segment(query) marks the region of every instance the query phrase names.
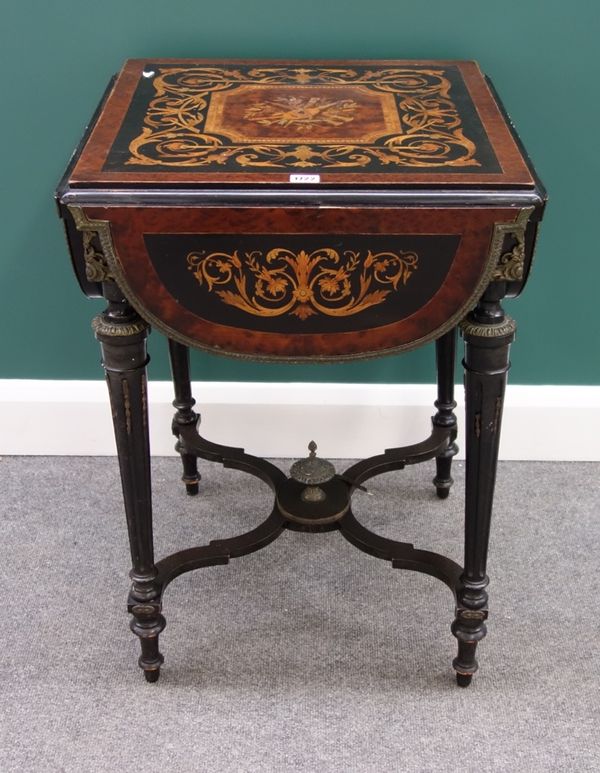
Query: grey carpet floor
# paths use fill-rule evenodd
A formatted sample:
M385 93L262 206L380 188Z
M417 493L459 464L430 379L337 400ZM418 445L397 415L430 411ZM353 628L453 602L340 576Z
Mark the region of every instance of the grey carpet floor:
M259 553L177 578L165 594L166 629L160 640L166 661L158 684L146 684L137 666L138 642L128 629L124 605L127 587L128 555L116 463L112 458L3 458L0 462L2 617L0 659L0 771L16 771L177 771L345 772L350 771L600 771L600 639L598 625L600 521L599 465L564 463L503 463L500 467L489 564L491 608L488 637L480 647L480 670L467 690L456 688L450 664L456 645L449 629L453 611L451 594L442 583L426 576L391 569L390 565L359 552L337 534L286 533ZM179 459L153 460L157 556L253 528L267 513L268 488L246 475L204 463L202 496L187 499L179 483ZM461 559L463 466L455 463L456 488L444 503L434 498L429 464L388 474L370 482L374 497L355 495L355 515L374 531Z

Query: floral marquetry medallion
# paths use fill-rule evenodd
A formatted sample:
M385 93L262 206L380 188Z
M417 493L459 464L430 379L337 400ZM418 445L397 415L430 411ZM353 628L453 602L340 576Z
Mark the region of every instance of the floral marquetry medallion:
M297 87L292 90L276 85L257 86L242 86L233 90L213 94L206 117L206 130L209 134L226 136L235 141L246 144L268 142L291 143L323 142L339 144L375 140L379 137L402 132L393 96L389 94L372 94L365 89L329 86L320 90L320 96L309 88ZM372 122L370 130L364 125L367 114Z
M253 120L263 126L271 126L276 125L284 127L292 126L303 127L309 126L318 127L338 126L354 120L358 106L356 102L350 99L336 99L311 96L302 97L301 95L276 97L275 96L249 107L244 115L245 119Z

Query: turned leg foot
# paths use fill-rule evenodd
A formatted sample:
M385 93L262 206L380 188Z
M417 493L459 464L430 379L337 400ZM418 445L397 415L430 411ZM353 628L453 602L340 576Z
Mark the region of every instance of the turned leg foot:
M151 603L134 603L129 605L129 611L133 615L130 625L132 632L140 638L141 648L141 654L138 661L139 666L143 670L146 681L151 682L156 682L160 674L160 668L165 660L159 649L159 634L164 630L166 623L165 619L160 612L161 606L159 602Z
M463 582L459 591L459 606L456 612L456 617L451 629L458 642L458 653L452 664L456 674L457 684L464 687L469 685L473 675L478 669L478 662L476 658L476 651L478 643L484 638L487 632L485 621L487 617L487 605L488 597L485 589L488 583L487 576L481 583L473 584L464 583L464 575Z

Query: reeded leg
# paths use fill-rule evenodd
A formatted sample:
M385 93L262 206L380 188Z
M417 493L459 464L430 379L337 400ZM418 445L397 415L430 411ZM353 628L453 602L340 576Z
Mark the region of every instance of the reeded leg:
M436 488L437 496L442 499L447 498L453 482L451 475L452 460L458 451L458 447L455 442L457 431L457 421L454 411L456 404L454 397L454 374L456 339L456 327L436 341L437 390L438 396L435 405L437 412L433 419L434 425L453 429L449 445L436 459L436 476L433 481Z
M475 310L469 314L462 326L465 343L466 447L465 549L464 569L457 588L457 609L452 631L458 640L458 655L453 662L459 686L467 686L478 667L475 653L478 642L485 637L488 603L486 566L503 405L509 360L509 347L514 338L515 323L505 316L498 300L482 300Z
M182 425L197 424L199 417L192 409L196 402L191 393L191 388L189 366L189 352L186 346L169 339L169 351L175 395L173 405L176 409L172 427L173 433L178 439L175 447L181 456L183 468L182 480L185 484L188 495L198 495L200 476L197 465L197 456L187 453L183 442L180 437L179 429Z
M131 578L132 582L127 610L132 614L131 629L140 637L142 653L139 662L148 681L157 681L163 658L158 648L159 633L165 628L165 621L161 613L160 588L156 582L157 571L154 564L149 441L147 415L146 366L148 360L146 352L147 325L129 305L116 285L107 281L104 285L104 294L109 303L105 312L94 319L93 324L96 336L101 345L102 357L110 396L132 560Z

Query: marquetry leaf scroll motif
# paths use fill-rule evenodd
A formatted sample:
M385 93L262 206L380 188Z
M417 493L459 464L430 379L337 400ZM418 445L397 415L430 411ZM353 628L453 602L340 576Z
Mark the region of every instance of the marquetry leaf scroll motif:
M351 69L310 67L300 68L267 68L172 67L161 70L153 82L155 96L149 103L141 133L130 143L128 164L175 167L199 167L233 165L243 171L251 168L284 169L288 168L363 169L384 166L413 168L481 166L475 156L477 147L463 132L458 111L450 96L451 84L442 70L431 69L393 68L356 71ZM301 144L270 141L239 143L229 141L227 137L207 131L205 125L211 94L250 85L272 86L289 85L322 85L344 84L394 95L403 130L375 141L326 142L308 139ZM273 120L277 110L264 100L246 120ZM355 106L347 104L329 110L330 120L348 121Z
M219 252L210 253L192 252L187 255L188 268L201 286L215 292L224 303L256 316L273 317L289 314L304 320L315 314L339 317L357 314L372 306L382 303L390 293L401 289L418 267L418 255L411 251L368 253L362 261L359 252L348 250L342 255L332 248L325 247L309 253L303 250L296 253L283 248L274 248L265 255L260 251L246 252L242 261L237 250L231 253Z

